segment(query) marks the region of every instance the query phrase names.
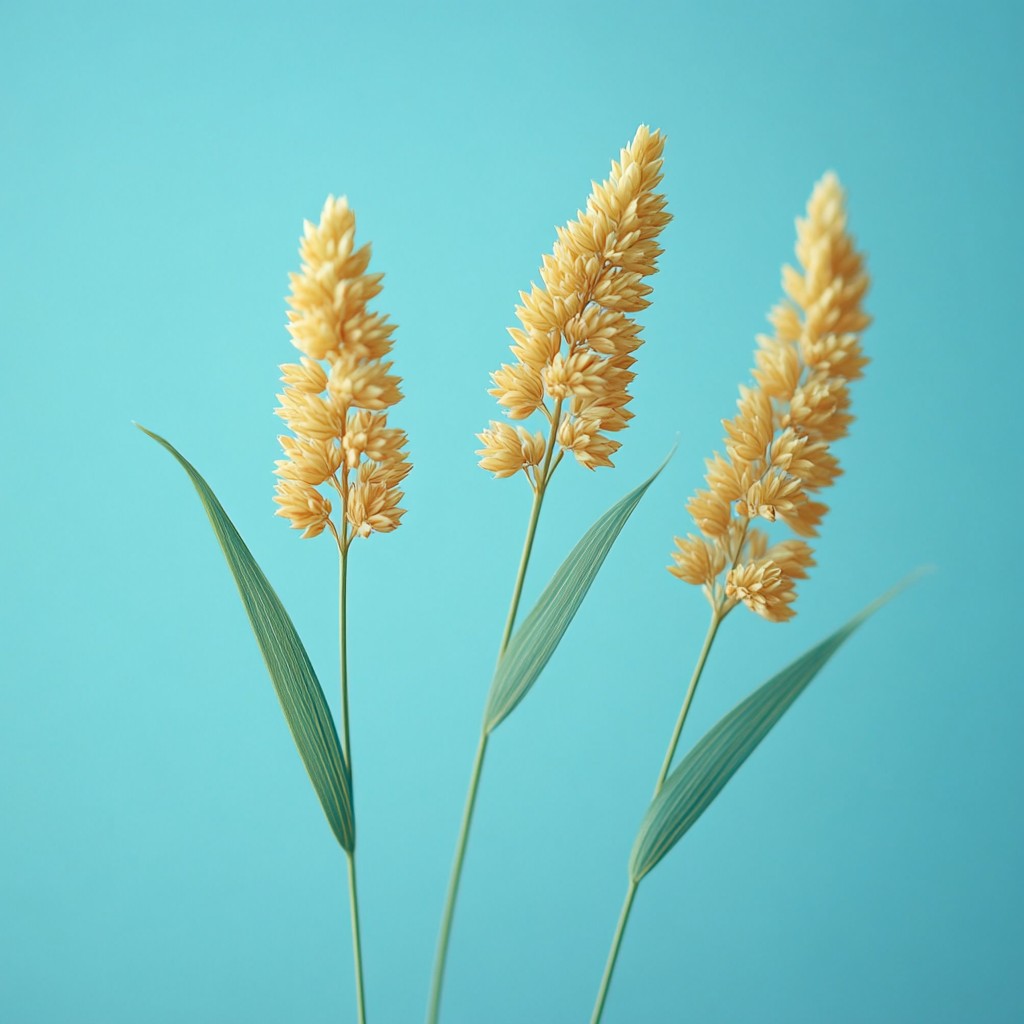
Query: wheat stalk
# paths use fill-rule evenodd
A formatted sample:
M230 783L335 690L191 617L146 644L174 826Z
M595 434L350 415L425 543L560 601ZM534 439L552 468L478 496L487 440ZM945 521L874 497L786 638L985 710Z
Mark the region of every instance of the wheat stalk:
M498 654L499 671L511 639L546 489L567 451L585 468L612 467L611 456L621 444L607 435L623 430L632 416L627 407L641 329L631 315L646 307L651 289L643 280L656 271L659 232L670 219L663 196L655 191L661 179L664 136L641 125L604 182L596 185L576 220L559 229L552 253L543 257L540 284L520 294L521 304L516 311L520 326L509 329L515 361L492 373L492 393L514 421L543 416L547 430L536 432L495 420L481 434L480 465L502 479L524 473L534 494L526 535ZM437 1022L455 907L490 732L501 719L486 714L473 764L439 935L427 1015L428 1024Z
M795 584L814 563L811 546L801 538L815 536L828 507L813 497L833 482L841 471L830 445L847 433L852 419L848 384L861 376L866 362L858 335L871 323L861 304L870 282L852 237L846 231L845 197L837 177L829 172L814 187L804 219L798 219L796 253L801 269L783 267L783 286L788 296L770 312L773 334L759 336L753 388L741 385L737 416L725 422L725 457L716 452L707 462L707 489L699 490L686 505L700 533L676 539L669 572L686 582L701 586L711 606L711 620L654 788L655 801L664 787L695 692L722 620L740 603L767 620L778 623L794 617ZM630 877L592 1015L592 1024L601 1020L610 984L640 878ZM773 543L754 520L785 523L798 536Z
M282 365L284 388L276 411L295 436L279 438L286 457L276 463L278 512L308 539L329 530L339 550L339 653L343 746L352 779L346 631L348 557L353 540L396 530L405 511L397 505L403 496L399 486L410 470L404 431L388 426L386 410L401 400L400 378L391 373L390 353L394 328L383 314L369 311L368 304L380 291L382 274L369 274L370 245L355 249L355 217L345 198L328 197L318 225L306 222L300 247L301 273L292 274L288 328L294 345L303 353L300 363ZM347 853L358 1015L363 1024L366 1016L354 840ZM319 489L326 485L340 497L340 510L335 523L329 498Z

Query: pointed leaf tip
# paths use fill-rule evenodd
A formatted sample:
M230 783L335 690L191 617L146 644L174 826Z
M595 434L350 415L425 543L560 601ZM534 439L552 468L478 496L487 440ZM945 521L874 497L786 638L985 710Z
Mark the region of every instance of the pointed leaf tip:
M842 627L774 676L732 710L705 734L674 769L650 805L638 832L630 858L629 871L635 884L648 874L693 825L715 799L727 783L844 642L877 610L923 574L918 570L855 616Z
M647 490L674 455L677 443L653 474L604 513L589 529L556 572L534 607L513 635L495 671L484 717L484 731L489 734L511 713L534 684L554 652L579 608L618 535Z

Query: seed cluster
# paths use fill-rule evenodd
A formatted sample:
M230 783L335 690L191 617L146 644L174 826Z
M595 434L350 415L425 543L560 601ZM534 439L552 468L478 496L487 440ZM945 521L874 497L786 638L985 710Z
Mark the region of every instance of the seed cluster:
M300 246L301 272L292 275L288 329L294 345L303 353L299 363L281 365L284 389L276 411L295 436L280 436L285 458L276 462L278 513L309 538L330 529L344 552L354 537L395 530L405 510L397 506L403 495L399 486L411 468L405 449L406 432L388 426L386 410L403 398L389 356L394 328L385 315L368 310L368 303L380 293L382 274L369 274L370 245L354 248L355 218L345 199L327 198L318 226L306 221ZM332 503L320 489L325 484L339 494L343 513L337 525L332 521Z
M870 283L863 261L846 229L845 195L835 174L829 173L817 184L808 203L806 219L797 219L796 255L801 269L783 267L783 286L787 297L770 312L773 334L759 336L753 375L756 388L741 387L737 416L724 422L726 457L716 452L707 462L706 489L698 490L686 506L700 532L676 539L669 571L686 582L703 586L712 606L724 614L739 602L770 621L783 621L794 616L795 580L805 578L814 561L808 542L793 537L770 546L767 532L752 525L753 520L782 521L800 538L815 537L828 506L814 498L842 472L830 444L847 434L851 423L849 382L862 376L867 360L862 353L859 334L871 323L861 304Z
M500 477L510 477L523 470L533 487L543 486L544 466L552 468L567 450L587 469L612 465L611 457L621 444L607 435L624 429L633 414L626 408L642 329L630 315L648 307L651 288L643 279L657 271L658 235L670 219L663 196L653 191L660 184L664 135L641 126L604 183L595 184L584 213L558 231L552 254L544 256L540 274L543 284L520 294L519 327L509 328L515 360L492 374L493 394L512 420L525 420L540 410L548 424L547 436L497 420L477 436L482 444L480 465Z

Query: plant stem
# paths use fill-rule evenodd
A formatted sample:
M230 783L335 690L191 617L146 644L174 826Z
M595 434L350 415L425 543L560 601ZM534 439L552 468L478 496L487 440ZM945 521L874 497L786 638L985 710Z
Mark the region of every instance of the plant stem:
M612 976L638 884L631 879L627 891L620 913L598 995L595 1004L590 1024L598 1024L602 1016Z
M468 839L488 741L488 732L482 729L474 762L443 913L432 979L426 1024L437 1024L448 950L455 908ZM555 406L549 440L542 469L538 475L530 517L515 583L498 655L499 663L509 643L515 623L545 491L557 462L552 467L552 461L562 405L560 400Z
M352 762L350 737L348 687L346 628L347 588L347 552L342 548L339 563L339 648L340 682L342 709L343 746L351 781L352 769Z
M357 1006L358 1020L359 1024L366 1024L365 996L361 949L360 925L356 878L356 868L354 851L348 855L348 872L350 899L352 939L353 943Z
M718 628L723 618L716 607L712 612L712 618L679 715L654 789L654 797L658 795L669 772L687 715Z
M563 453L559 452L559 458L551 465L561 418L562 400L558 400L552 413L551 428L543 463L537 478L533 503L522 553L498 656L499 662L507 647L514 627L524 582L545 493L551 477Z
M435 1024L438 1019L445 967L455 906L472 818L488 739L486 732L482 732L480 738L474 763L457 845L456 854L448 889L435 961L427 1019L430 1024Z
M438 1019L443 982L454 912L468 840L488 739L488 733L482 729L474 762L443 914L432 980L427 1019L428 1024L436 1024ZM536 490L529 523L498 656L499 662L507 646L513 630L543 499L545 480L541 480Z
M671 766L685 721L687 716L714 639L723 617L721 607L713 607L711 621L685 696L654 790L653 797L657 797L663 786ZM590 1024L600 1024L610 984L638 885L637 881L630 879L612 942Z
M526 573L531 553L544 495L544 481L537 488L532 506L531 513L509 609L498 654L499 661L508 645L515 623Z
M342 710L343 749L348 768L350 789L353 793L353 814L354 810L354 792L349 717L346 627L347 592L347 525L343 520L339 568L339 655ZM355 849L348 853L348 876L357 1007L359 1024L366 1024L365 998L356 874Z

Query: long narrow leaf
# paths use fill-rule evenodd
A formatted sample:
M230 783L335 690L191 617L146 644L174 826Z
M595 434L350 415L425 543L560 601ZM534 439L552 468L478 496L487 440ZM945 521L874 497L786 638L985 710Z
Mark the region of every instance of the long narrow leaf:
M485 712L484 729L489 734L510 714L537 680L575 615L619 533L647 490L671 458L671 454L648 479L605 512L584 535L554 575L532 610L512 637L496 669Z
M213 492L198 471L164 438L140 426L141 430L172 454L192 480L219 541L235 581L294 740L332 830L341 846L350 853L354 848L355 832L349 772L328 705L304 647L285 609Z
M634 883L651 871L697 820L718 795L730 779L849 636L879 607L893 596L893 591L861 612L849 622L769 680L727 714L693 747L667 779L647 811L633 847L629 868Z

